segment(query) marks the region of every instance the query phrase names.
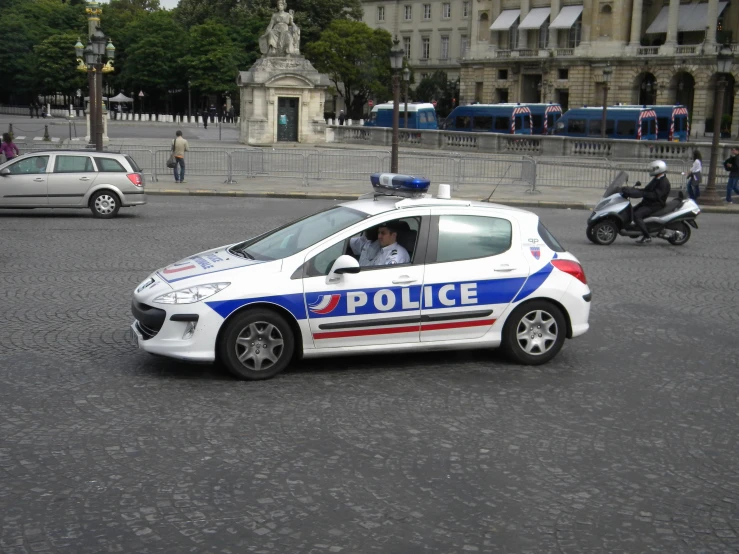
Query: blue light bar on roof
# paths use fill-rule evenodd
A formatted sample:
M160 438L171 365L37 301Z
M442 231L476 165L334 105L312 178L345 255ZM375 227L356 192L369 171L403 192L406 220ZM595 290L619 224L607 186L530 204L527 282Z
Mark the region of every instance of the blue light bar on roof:
M424 177L387 173L375 173L371 175L371 183L376 193L381 194L404 197L417 197L421 196L427 192L430 186L430 181Z

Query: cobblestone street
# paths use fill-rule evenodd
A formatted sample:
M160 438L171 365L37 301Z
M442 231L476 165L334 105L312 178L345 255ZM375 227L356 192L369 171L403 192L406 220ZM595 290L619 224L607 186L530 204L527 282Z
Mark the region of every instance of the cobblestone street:
M151 196L146 206L122 210L117 220L94 220L88 211L0 211L0 553L310 554L603 553L736 554L739 550L739 309L739 236L734 215L702 214L690 242L679 248L660 240L641 248L622 236L610 248L591 245L585 237L586 210L536 210L550 230L583 264L593 295L590 332L573 341L547 366L522 368L489 351L308 360L267 382L239 382L216 366L188 364L141 353L126 341L133 288L151 272L186 255L248 237L328 205L331 201Z

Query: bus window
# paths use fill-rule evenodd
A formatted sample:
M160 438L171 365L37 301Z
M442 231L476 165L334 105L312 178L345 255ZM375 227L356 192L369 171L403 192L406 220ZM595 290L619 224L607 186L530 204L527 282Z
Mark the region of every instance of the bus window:
M650 129L650 123L652 123L648 120L643 120L641 124L641 126L642 138L643 138L647 135L651 134Z
M554 129L555 119L555 114L551 113L547 115L547 122L548 128L549 130Z
M681 132L686 130L684 124L685 118L681 117L676 117L675 120L675 129L673 129L677 132ZM660 125L659 129L661 130L662 129L661 124Z
M663 132L668 132L670 127L669 120L667 117L661 117L657 119L657 121L659 130Z
M418 123L426 123L427 121L427 115L425 112L419 111L421 112L417 112Z
M372 123L376 122L377 118L377 112L372 111L370 115L370 122Z
M627 137L636 138L636 122L632 120L618 120L616 127L616 136L621 137Z
M586 134L586 120L582 119L573 119L568 121L568 127L567 129L568 133L582 134Z
M536 129L543 128L543 116L540 114L534 114L532 115L533 127Z
M474 116L473 119L473 130L482 131L490 131L492 128L493 119L492 116Z
M602 127L600 119L591 119L588 123L588 136L595 137L601 137L601 129Z
M525 115L523 116L515 116L515 130L530 129L530 115Z
M497 116L499 117L495 117L494 124L494 131L501 131L505 132L509 131L510 127L510 122L508 117Z
M457 116L456 118L455 125L456 129L461 130L466 129L464 130L469 129L470 125L470 119L472 119L468 116Z

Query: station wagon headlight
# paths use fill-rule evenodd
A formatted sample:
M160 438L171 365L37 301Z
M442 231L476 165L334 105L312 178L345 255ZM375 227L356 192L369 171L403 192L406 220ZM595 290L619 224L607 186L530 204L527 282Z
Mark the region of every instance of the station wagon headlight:
M227 282L215 283L195 286L167 293L159 296L153 300L154 303L165 304L189 304L201 301L223 290L231 284Z

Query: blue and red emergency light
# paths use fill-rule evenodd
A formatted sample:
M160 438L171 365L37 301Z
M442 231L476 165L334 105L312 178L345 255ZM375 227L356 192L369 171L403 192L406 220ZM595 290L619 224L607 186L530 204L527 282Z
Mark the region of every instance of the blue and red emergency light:
M371 175L371 183L376 193L380 194L411 198L423 196L428 190L430 186L430 180L423 177L388 173L375 173Z

